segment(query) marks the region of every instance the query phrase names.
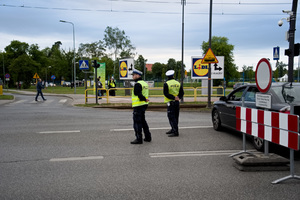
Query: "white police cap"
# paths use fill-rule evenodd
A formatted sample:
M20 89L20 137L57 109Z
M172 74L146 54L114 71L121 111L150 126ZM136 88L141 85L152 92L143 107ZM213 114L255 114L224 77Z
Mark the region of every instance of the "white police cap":
M173 76L175 72L174 70L169 70L166 72L166 76Z
M143 73L140 71L136 69L134 69L132 73L132 75L135 74L137 74L141 76Z

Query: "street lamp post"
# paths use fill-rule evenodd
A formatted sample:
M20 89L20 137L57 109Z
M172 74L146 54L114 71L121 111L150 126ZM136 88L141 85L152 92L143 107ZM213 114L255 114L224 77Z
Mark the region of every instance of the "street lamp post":
M73 79L74 85L74 94L76 94L76 70L75 55L75 30L74 25L73 23L68 21L60 20L60 22L65 23L67 23L72 24L73 28L73 44L74 58L73 57L74 61L73 59L74 67L74 81Z
M51 66L47 66L49 67L46 67L46 86L48 86L47 75L47 69L49 68L50 70Z
M5 77L5 73L4 60L4 52L2 52L3 66L3 79L4 87L5 89L5 83L6 85L5 80L6 82Z

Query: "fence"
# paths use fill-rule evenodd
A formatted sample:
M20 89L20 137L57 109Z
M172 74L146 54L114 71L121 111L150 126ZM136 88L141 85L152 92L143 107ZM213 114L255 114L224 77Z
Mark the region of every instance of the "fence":
M113 96L113 98L119 98L131 96L131 94L132 88L115 88L107 89L103 88L99 88L98 87L97 92L100 90L107 94L105 96L101 96L101 98L105 98L107 103L110 103L109 99L112 98L109 94L111 90L115 90L116 96ZM204 90L208 88L206 87L184 87L184 97L193 97L195 102L197 101L197 97L206 97L209 95L203 93L201 90ZM164 97L163 92L163 88L161 87L151 87L153 88L149 88L149 97ZM85 92L85 103L87 103L89 98L90 99L95 98L95 89L86 89ZM216 90L216 93L211 94L211 96L215 96L216 97L225 95L225 91L223 87L219 86L220 87L212 87L212 90ZM93 96L89 96L89 92L94 92ZM125 94L128 93L127 95Z
M268 111L251 108L242 107L236 106L236 130L243 133L243 139L245 134L248 134L283 146L290 148L290 175L274 181L272 183L276 184L285 180L290 179L300 179L300 176L296 176L294 173L294 150L299 150L300 137L299 132L299 116L297 115L282 113ZM246 152L245 145L244 148L244 152Z

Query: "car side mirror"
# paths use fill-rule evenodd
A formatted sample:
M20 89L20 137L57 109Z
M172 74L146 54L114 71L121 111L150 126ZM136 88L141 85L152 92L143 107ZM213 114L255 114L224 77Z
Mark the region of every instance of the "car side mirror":
M227 101L227 100L226 96L221 96L219 100L222 101Z

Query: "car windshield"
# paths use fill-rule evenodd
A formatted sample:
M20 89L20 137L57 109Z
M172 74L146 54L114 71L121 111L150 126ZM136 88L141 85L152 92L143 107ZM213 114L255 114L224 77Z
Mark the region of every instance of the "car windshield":
M273 90L282 102L285 102L289 104L298 102L299 104L300 100L300 85L296 85L286 84L281 87L274 87Z

